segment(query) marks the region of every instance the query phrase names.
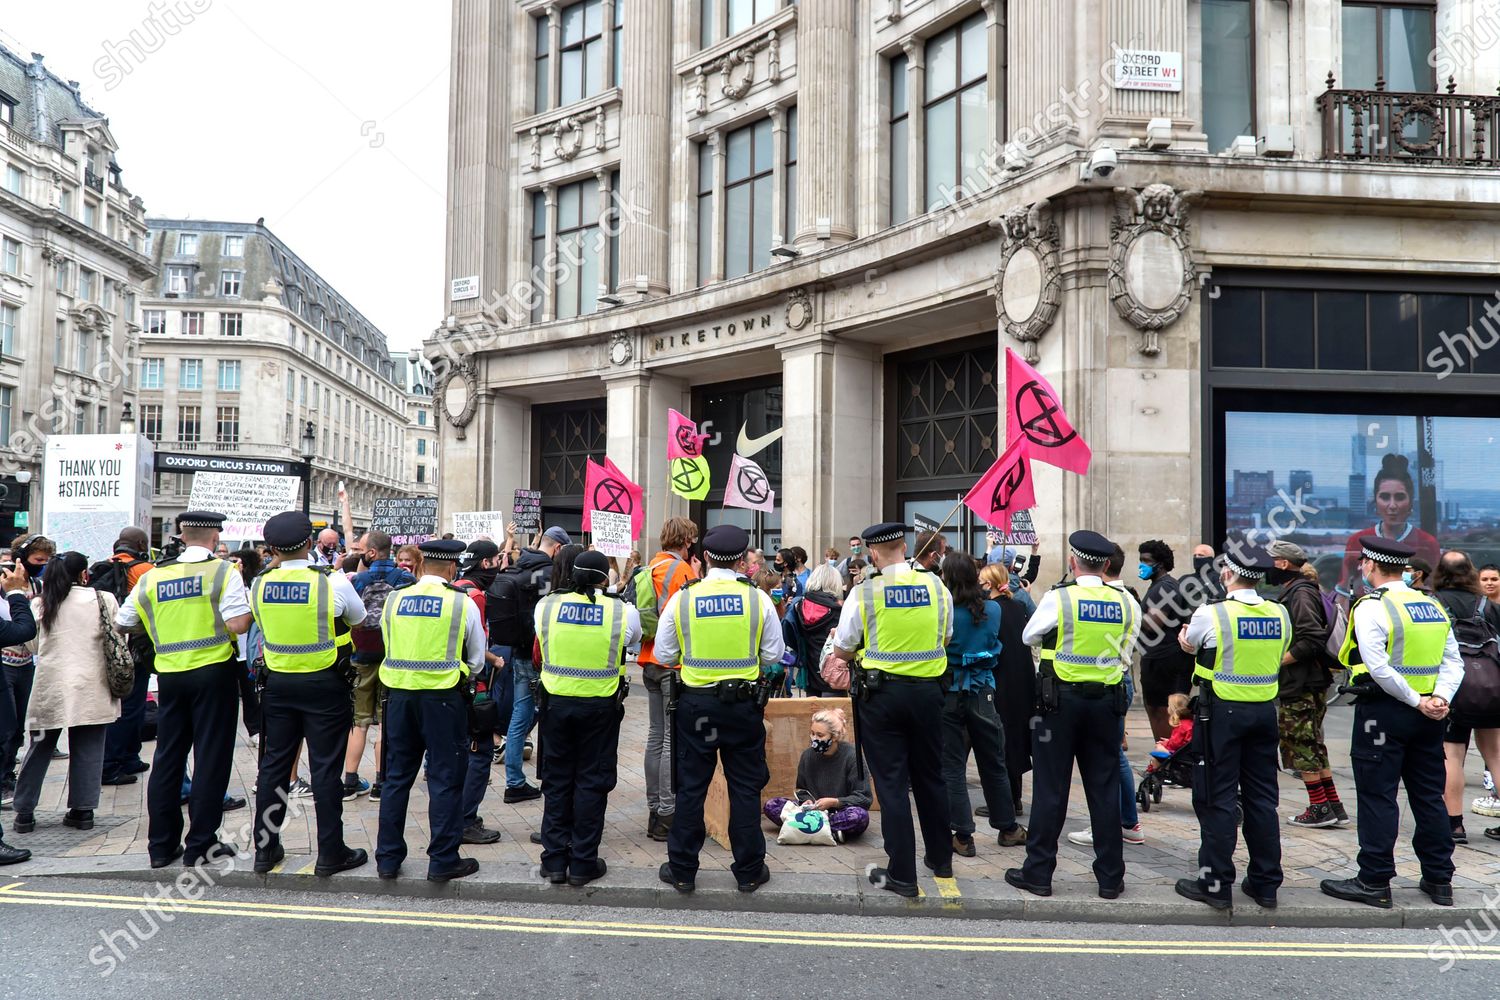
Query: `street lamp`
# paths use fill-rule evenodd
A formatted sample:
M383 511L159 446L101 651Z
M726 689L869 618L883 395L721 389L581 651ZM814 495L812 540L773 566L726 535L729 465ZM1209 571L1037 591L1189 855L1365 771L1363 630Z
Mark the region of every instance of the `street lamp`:
M125 401L120 420L120 431L123 436L133 436L136 432L136 424L131 401Z
M316 430L313 423L309 420L305 424L301 438L301 448L304 462L302 478L303 513L310 515L312 466L316 444Z

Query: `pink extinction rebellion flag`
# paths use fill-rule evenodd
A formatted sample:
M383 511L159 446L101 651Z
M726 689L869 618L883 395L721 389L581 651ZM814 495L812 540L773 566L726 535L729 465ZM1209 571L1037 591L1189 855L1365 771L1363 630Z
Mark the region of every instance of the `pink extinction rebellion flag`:
M667 456L669 460L701 457L703 444L706 435L700 434L696 423L675 409L669 409Z
M1024 436L1011 443L997 461L981 478L962 501L984 522L1005 531L1010 530L1010 517L1013 512L1029 509L1036 504L1029 457L1030 444Z
M770 488L767 476L758 464L735 453L725 487L724 506L758 510L769 513L775 510L775 492Z

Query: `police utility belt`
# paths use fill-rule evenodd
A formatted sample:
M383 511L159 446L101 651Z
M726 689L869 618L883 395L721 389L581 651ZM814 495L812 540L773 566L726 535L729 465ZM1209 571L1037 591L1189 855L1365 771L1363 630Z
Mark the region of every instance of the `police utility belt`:
M757 695L758 682L742 679L729 679L705 686L682 685L686 691L713 695L720 701L726 703L735 703L753 701Z
M1129 705L1129 694L1122 680L1113 684L1098 682L1073 682L1059 679L1050 668L1050 664L1044 663L1038 677L1038 700L1044 712L1055 712L1060 708L1062 694L1092 700L1112 699L1114 712L1122 717L1127 713Z

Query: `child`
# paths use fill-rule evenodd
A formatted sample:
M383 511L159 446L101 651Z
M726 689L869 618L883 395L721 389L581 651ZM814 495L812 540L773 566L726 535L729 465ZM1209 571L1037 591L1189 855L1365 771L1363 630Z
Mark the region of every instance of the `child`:
M844 711L839 708L818 710L810 722L809 750L804 751L797 769L798 804L827 811L835 839L840 843L855 839L867 829L869 822L868 809L873 800L867 775L863 780L858 777L853 747L847 740L848 723ZM783 809L790 799L778 796L765 803L763 810L765 817L779 826Z
M1185 694L1175 693L1168 697L1168 720L1174 729L1166 739L1157 741L1156 750L1169 754L1185 747L1191 742L1193 730L1193 719L1189 707L1189 699ZM1156 762L1147 765L1147 772L1155 770Z

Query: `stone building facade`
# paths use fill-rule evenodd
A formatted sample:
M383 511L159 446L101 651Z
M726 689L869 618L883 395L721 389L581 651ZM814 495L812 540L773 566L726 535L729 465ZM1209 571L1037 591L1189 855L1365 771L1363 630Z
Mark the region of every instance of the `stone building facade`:
M382 333L263 224L151 218L148 253L160 276L143 301L136 424L161 453L279 460L300 463L311 456L311 512L314 520L333 523L338 509L337 485L344 482L356 526L367 525L376 497L407 495L407 397ZM155 515L158 527L186 508L193 474L163 471L158 460Z
M408 353L393 353L391 357L397 379L405 394L406 434L405 459L407 495L420 496L436 496L438 492L438 431L434 421L433 392L435 373L420 351L414 350Z
M135 392L130 376L138 329L138 302L144 285L155 273L144 251L146 228L143 203L125 187L116 157L119 147L107 118L82 103L77 84L55 76L37 53L26 59L0 46L0 545L24 530L15 515L24 510L39 525L32 483L39 477L46 437L53 433L112 433Z
M584 456L605 454L647 488L647 533L673 513L748 524L762 546L796 542L815 552L876 520L944 517L1005 445L1004 348L1015 348L1053 382L1095 458L1085 478L1037 463L1037 529L1056 568L1067 531L1091 526L1133 547L1157 537L1179 549L1237 528L1281 525L1329 552L1377 518L1378 474L1388 454L1407 461L1406 507L1386 519L1386 530L1482 534L1500 505L1457 471L1468 461L1493 463L1500 430L1463 421L1500 413L1500 352L1467 354L1446 373L1450 339L1480 326L1494 297L1500 184L1500 17L1478 0L801 0L589 0L500 4L455 0L448 240L449 314L426 347L439 369L445 510L493 509L521 485L542 490L548 518L577 526ZM762 462L779 494L775 515L721 510L722 483L696 506L667 492L666 408L709 423L711 468L721 478L735 449ZM983 526L961 508L950 524L966 548L983 547Z

